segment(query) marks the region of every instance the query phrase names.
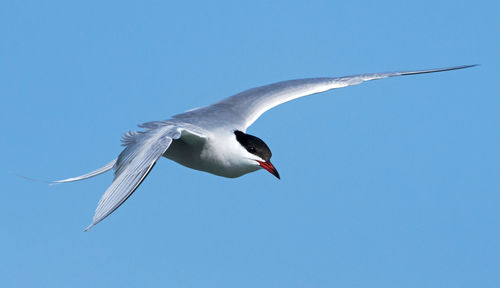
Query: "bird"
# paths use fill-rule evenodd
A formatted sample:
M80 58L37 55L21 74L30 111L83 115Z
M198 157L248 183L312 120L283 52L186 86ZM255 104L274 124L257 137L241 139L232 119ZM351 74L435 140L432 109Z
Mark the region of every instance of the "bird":
M145 179L158 160L162 156L189 168L206 172L222 177L235 178L262 169L266 170L279 179L280 175L271 161L272 152L265 142L259 138L246 132L248 128L266 111L283 103L305 96L358 84L367 81L393 77L440 72L463 69L478 66L474 64L434 69L362 74L348 76L299 79L279 82L247 90L210 105L190 110L173 116L167 120L147 122L139 125L142 131L130 131L124 134L121 141L124 148L117 158L100 168L87 174L62 180L52 181L53 184L72 182L87 179L114 169L114 179L100 199L91 223L84 231L87 231L107 217L125 202L136 190Z

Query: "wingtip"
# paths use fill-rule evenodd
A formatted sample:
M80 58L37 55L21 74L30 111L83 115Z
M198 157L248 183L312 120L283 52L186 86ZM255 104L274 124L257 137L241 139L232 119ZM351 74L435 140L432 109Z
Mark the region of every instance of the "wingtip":
M84 231L84 232L88 232L93 226L95 226L96 223L93 223L89 225Z
M457 70L470 68L475 67L481 65L479 64L468 64L470 65L465 65L455 66L447 68L443 68L442 70L444 71Z
M397 76L412 75L421 74L425 74L439 72L451 71L458 70L479 66L479 64L473 64L469 65L464 65L449 67L444 68L440 68L425 70L420 70L401 72L396 72L392 74L385 77L375 77L374 79L378 79L389 77ZM373 80L373 79L369 79L369 80ZM383 72L382 75L384 74Z
M469 68L473 67L480 66L480 64L469 64L471 65L466 65L458 66L458 69L462 69Z

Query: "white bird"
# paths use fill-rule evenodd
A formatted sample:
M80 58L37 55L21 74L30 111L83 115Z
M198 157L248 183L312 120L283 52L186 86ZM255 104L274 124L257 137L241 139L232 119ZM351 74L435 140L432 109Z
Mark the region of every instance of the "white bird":
M52 182L63 183L87 179L113 169L115 170L113 181L99 201L92 223L87 227L85 232L104 219L125 202L144 180L159 158L163 156L187 167L225 177L234 178L261 169L265 169L278 178L281 178L270 160L272 154L269 148L261 139L246 133L247 128L266 111L281 104L297 98L330 90L358 84L366 81L398 76L430 73L469 68L477 65L466 65L448 68L399 72L364 74L332 78L315 78L284 81L247 90L208 106L191 110L174 116L168 120L148 122L138 126L145 130L126 132L121 140L125 148L118 157L103 167L84 175Z

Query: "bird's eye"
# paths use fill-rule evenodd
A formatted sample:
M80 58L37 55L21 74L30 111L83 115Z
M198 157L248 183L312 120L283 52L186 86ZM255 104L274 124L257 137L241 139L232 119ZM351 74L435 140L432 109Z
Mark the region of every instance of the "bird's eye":
M257 150L253 147L249 147L248 150L248 151L252 153L256 151Z

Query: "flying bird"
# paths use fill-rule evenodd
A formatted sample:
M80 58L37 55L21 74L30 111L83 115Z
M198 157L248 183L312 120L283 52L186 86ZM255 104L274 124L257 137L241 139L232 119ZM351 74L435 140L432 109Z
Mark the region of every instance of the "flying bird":
M472 67L477 65L465 65L454 67L425 70L366 74L331 78L313 78L284 81L247 90L208 106L194 109L175 115L168 120L143 123L139 126L144 131L131 131L124 134L121 140L124 148L118 157L103 167L84 175L52 182L63 183L84 180L114 169L114 179L101 198L96 209L92 223L87 227L86 231L107 217L129 198L144 180L161 156L167 158L187 167L224 177L235 178L263 168L279 179L278 171L271 162L272 152L263 140L246 132L247 128L265 112L274 107L294 99L338 88L359 84L366 81L391 77L448 71Z

